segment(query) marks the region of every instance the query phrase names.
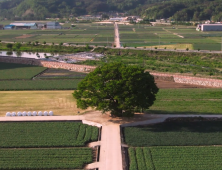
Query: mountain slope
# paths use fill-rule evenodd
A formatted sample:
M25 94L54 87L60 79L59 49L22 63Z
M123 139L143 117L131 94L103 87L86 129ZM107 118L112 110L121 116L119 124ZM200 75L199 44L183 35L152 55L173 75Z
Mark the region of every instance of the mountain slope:
M215 21L222 21L222 0L156 0L0 0L0 17L6 17L9 19L15 19L15 15L19 19L44 19L48 17L66 17L72 14L76 16L84 14L95 14L99 12L117 11L122 12L126 12L129 14L139 15L149 19L171 18L178 21L201 20L212 19Z

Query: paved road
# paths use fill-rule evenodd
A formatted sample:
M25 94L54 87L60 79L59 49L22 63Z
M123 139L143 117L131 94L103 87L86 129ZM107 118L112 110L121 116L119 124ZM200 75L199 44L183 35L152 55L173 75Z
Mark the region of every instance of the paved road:
M116 48L120 48L121 47L120 43L120 39L119 34L118 24L115 22L114 24L114 28L115 32L114 30L115 34L115 42Z

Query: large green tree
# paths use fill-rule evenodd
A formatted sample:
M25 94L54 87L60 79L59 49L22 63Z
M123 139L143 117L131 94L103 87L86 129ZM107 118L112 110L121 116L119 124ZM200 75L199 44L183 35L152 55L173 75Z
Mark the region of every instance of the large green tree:
M158 89L154 81L154 77L147 72L145 72L144 68L133 66L126 65L122 63L107 63L102 66L97 67L95 70L87 75L84 80L79 83L77 90L73 94L74 98L77 99L77 107L80 108L85 109L88 107L94 107L98 110L105 112L110 111L111 115L120 116L133 116L135 112L139 111L141 109L145 108L149 108L154 103Z

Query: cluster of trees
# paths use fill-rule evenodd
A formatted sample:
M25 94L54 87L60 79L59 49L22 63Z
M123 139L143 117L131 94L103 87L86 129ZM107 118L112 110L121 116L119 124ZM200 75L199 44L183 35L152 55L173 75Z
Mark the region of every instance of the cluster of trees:
M147 17L156 19L165 18L170 18L174 20L175 21L197 21L206 20L221 21L222 19L222 0L173 0L163 3L159 3L148 7L143 10L143 15Z
M0 0L0 16L10 19L19 19L28 20L37 19L41 20L47 18L52 18L50 17L58 18L67 17L71 14L75 16L86 14L95 14L99 12L117 11L122 12L127 12L128 14L137 15L152 19L170 18L176 21L188 21L192 20L194 21L205 20L210 19L216 21L222 21L222 0L156 0L46 0Z

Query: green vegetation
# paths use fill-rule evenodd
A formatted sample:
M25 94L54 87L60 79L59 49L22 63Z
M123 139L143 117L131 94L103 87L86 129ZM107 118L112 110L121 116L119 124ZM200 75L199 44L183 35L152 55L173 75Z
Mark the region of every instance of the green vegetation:
M53 149L54 148L47 149L43 148L45 149L37 148L39 149L0 149L0 168L3 169L17 170L20 169L74 169L82 169L84 165L92 162L92 149L88 148L66 148L68 149L63 148L57 149L59 148Z
M32 147L66 147L83 146L87 143L92 141L96 141L98 137L98 128L80 123L72 122L19 122L9 123L0 123L0 137L1 135L0 144L0 148L27 147L25 148Z
M126 143L132 146L140 146L138 147L147 146L194 146L199 145L197 146L204 145L222 145L222 121L221 119L217 121L194 118L182 118L181 122L176 119L175 121L169 119L168 121L161 123L144 127L128 127L124 128L124 134Z
M98 128L93 126L86 125L79 122L1 122L0 125L0 169L68 169L81 169L87 164L93 162L93 152L91 148L83 148L89 142L98 140ZM82 148L74 148L80 146ZM63 148L68 147L70 148Z
M15 42L19 42L23 45L18 49L21 51L31 51L58 52L65 52L69 53L85 51L89 51L91 48L87 48L87 45L111 46L113 42L114 38L113 30L114 30L113 24L105 24L89 23L83 24L79 23L75 23L75 28L70 29L54 30L4 30L0 32L0 39L3 41ZM9 50L4 43L0 44L0 50ZM18 50L15 45L12 49ZM39 41L38 45L36 45L36 41ZM58 44L63 43L63 46ZM46 42L46 45L43 43ZM68 25L71 26L71 24ZM1 20L0 23L1 25Z
M149 110L147 110L148 113L167 114L217 114L221 114L222 107L222 103L221 98L222 98L222 94L220 89L160 89L157 95L157 98L153 106L151 106Z
M123 130L126 143L130 146L128 150L130 161L130 170L147 170L145 169L153 170L155 169L160 170L164 169L168 170L187 169L199 169L197 170L213 169L217 170L221 169L221 165L222 165L220 160L222 148L220 146L222 143L222 119L218 118L186 117L188 118L177 117L179 118L168 118L165 122L161 123L135 127L125 127Z
M65 79L63 80L29 80L25 81L23 80L5 81L0 81L0 90L4 91L5 90L72 90L76 89L78 84L82 79Z
M207 146L201 147L169 147L165 147L132 148L129 148L130 164L130 170L163 170L161 169L167 170L190 169L196 169L201 170L212 169L217 170L221 169L222 163L221 164L222 148L220 147Z
M117 1L113 0L106 0L108 1L99 0L95 1L91 0L83 0L79 1L75 0L76 1L70 0L62 0L46 1L44 2L40 0L16 0L8 1L4 0L1 2L0 0L0 16L10 19L15 20L13 19L26 20L43 20L50 17L55 18L60 18L69 17L71 13L74 16L78 16L84 14L96 14L97 12L118 11L128 11L137 7L141 7L145 4L152 4L158 2L162 2L162 0L132 0L134 1L126 0L121 0ZM141 11L141 8L135 10ZM65 21L61 19L61 23Z
M4 63L0 62L0 89L1 91L10 90L72 90L76 89L78 84L86 75L87 74L83 73L74 72L62 69L50 69L46 70L47 69L43 67L39 67L30 65L17 64L11 63ZM34 77L45 70L46 72L36 77ZM64 80L59 80L62 79Z
M123 50L114 49L98 48L93 51L107 54L107 57L102 58L100 61L85 61L79 64L96 65L101 65L105 62L121 62L132 65L137 65L143 67L149 71L153 72L157 71L158 72L162 72L179 73L192 76L196 73L195 76L201 76L221 79L222 77L221 71L222 65L222 59L220 54L211 53L205 54L207 53L186 53L174 51L157 51L149 50L151 51L144 50L122 49Z
M42 44L42 45L35 42L34 41L31 45L30 43L29 45L30 39L21 39L23 40L17 39L11 38L6 35L11 33L7 32L2 32L1 31L0 36L1 38L1 34L6 34L3 36L7 36L4 38L4 41L12 41L17 42L15 45L11 43L6 43L8 44L2 43L0 45L0 50L8 51L6 50L13 51L11 50L16 51L21 52L19 51L30 52L42 52L61 53L73 53L89 51L93 48L89 46L76 47L72 46L56 45L46 45ZM17 30L16 29L17 35L14 36L20 36L17 34L21 34L21 32ZM18 43L22 41L27 42L26 44L22 43ZM31 39L34 40L34 39L35 38ZM21 45L16 45L19 44Z
M169 18L176 22L181 21L196 21L207 20L211 19L215 21L221 21L221 0L167 0L163 2L162 0L117 0L119 1L111 0L104 1L100 0L95 1L91 0L83 0L79 1L65 0L48 1L44 2L40 0L12 0L10 1L4 0L0 2L0 15L2 19L5 18L13 20L15 19L20 20L43 20L50 17L52 18L69 18L71 13L74 16L78 16L84 14L95 14L99 12L116 11L121 12L125 12L136 15L145 16L145 23L151 21L155 19L165 18ZM65 22L65 20L60 19L60 22ZM75 19L69 19L75 21Z
M154 80L154 77L147 72L141 67L125 65L125 64L119 62L117 63L113 63L105 64L100 67L97 67L94 71L89 73L78 85L77 89L73 94L74 98L77 99L77 106L82 109L85 109L89 107L94 107L98 110L100 110L104 113L110 111L111 115L122 117L123 116L127 117L135 115L134 113L144 108L148 108L153 105L153 104L156 99L156 95L159 89L157 87Z
M0 62L0 78L1 80L14 79L30 79L40 73L47 69L43 67L42 67L27 65L22 64L4 63Z

